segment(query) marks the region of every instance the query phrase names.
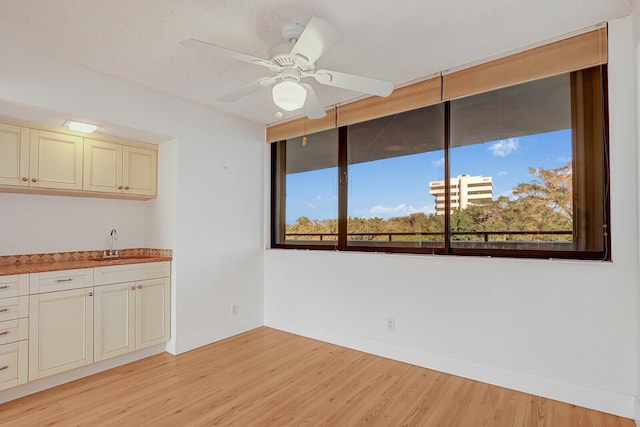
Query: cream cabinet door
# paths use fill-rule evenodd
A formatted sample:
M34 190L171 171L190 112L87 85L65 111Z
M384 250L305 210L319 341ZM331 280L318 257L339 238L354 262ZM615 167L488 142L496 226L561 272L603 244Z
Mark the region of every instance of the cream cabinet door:
M124 194L146 195L155 196L157 183L157 152L155 151L134 147L123 146L123 150L122 154L123 160L123 178Z
M84 138L84 161L83 190L103 192L123 193L122 174L122 146L118 144Z
M147 280L136 283L136 350L168 341L170 337L170 278L160 278L156 279Z
M94 303L94 361L98 361L124 354L135 350L135 306L136 287L133 282L96 287Z
M8 389L27 382L28 376L28 344L26 340L3 345L0 345L0 390Z
M29 380L33 380L93 363L93 288L84 288L65 291L53 292L30 296L29 323Z
M28 186L29 166L29 129L27 128L0 123L0 185Z
M83 164L83 137L30 129L30 176L29 187L82 190Z

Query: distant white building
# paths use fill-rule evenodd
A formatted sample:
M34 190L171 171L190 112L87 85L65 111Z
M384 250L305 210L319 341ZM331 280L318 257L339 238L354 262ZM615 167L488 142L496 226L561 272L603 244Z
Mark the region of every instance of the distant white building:
M491 177L471 176L464 174L450 180L450 199L451 201L450 208L452 212L458 209L464 209L476 201L482 200L493 199L493 185ZM433 181L429 183L430 189L430 194L436 197L436 215L444 215L445 211L445 181Z

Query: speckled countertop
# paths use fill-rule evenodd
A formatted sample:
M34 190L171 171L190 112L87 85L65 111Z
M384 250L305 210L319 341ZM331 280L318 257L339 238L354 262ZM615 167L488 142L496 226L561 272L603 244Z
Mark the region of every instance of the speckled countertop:
M71 252L4 256L0 257L0 276L75 269L101 267L105 266L168 261L172 261L172 250L162 249L136 248L138 249L124 249L120 251L120 256L116 258L102 258L102 253L98 251Z

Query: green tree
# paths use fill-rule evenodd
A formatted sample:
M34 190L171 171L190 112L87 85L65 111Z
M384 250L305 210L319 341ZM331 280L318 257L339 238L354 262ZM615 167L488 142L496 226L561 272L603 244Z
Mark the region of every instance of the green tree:
M571 161L564 166L555 169L529 168L529 173L537 177L531 183L521 183L516 186L513 191L513 195L519 198L526 197L536 205L546 206L560 213L569 219L573 219L572 180L572 172Z

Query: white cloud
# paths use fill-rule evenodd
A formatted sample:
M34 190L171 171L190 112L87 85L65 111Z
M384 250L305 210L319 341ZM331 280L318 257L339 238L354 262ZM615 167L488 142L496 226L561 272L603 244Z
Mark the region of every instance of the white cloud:
M558 160L559 163L565 164L571 161L573 159L570 157L559 157Z
M508 172L506 171L501 171L497 172L497 175L500 176L504 176L508 175Z
M405 216L413 213L422 212L427 214L436 212L435 211L433 206L425 206L417 208L413 206L402 203L402 204L395 206L390 207L382 205L376 205L369 209L368 214L385 218L400 216Z
M518 150L519 146L519 138L509 138L509 139L497 141L490 146L489 149L495 157L504 157Z
M310 202L306 204L306 208L311 209L316 209L317 207L317 206Z
M322 200L322 196L321 195L317 195L315 198L316 201Z
M432 161L433 166L436 167L442 167L440 166L444 165L444 161L445 161L444 157L441 158L437 160Z

